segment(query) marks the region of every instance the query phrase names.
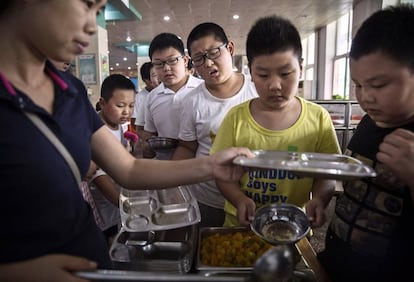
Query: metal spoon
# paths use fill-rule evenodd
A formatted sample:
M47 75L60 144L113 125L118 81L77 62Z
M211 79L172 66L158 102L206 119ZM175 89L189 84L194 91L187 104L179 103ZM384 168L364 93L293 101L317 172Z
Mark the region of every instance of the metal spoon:
M263 282L285 282L290 281L293 277L293 273L295 265L294 260L294 255L291 247L287 245L279 245L274 247L273 247L264 253L256 262L253 269L252 276L252 281Z

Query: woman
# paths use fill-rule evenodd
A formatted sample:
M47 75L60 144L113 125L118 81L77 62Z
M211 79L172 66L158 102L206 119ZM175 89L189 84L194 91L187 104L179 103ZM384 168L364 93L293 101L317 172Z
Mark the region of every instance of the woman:
M64 1L58 0L0 1L0 32L2 38L0 45L0 128L3 133L0 142L0 172L2 199L0 206L0 223L3 227L0 232L0 281L82 281L70 272L111 266L105 240L96 225L90 208L83 199L72 171L65 159L24 113L30 113L40 118L64 146L73 158L82 176L86 174L91 158L119 184L130 189L148 189L172 187L217 178L224 180L236 180L242 175L242 169L231 164L233 157L242 154L253 157L250 151L244 148L233 148L208 157L174 162L134 159L104 127L89 101L83 84L68 73L59 72L46 58L58 61L70 61L77 55L81 54L88 45L91 37L97 30L96 15L103 11L106 1L72 0Z

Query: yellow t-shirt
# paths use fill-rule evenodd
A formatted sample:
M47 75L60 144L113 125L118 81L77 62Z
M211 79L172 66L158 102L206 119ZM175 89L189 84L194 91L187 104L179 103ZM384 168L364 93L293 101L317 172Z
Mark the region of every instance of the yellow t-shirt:
M327 110L315 103L296 97L301 103L301 113L294 125L286 129L276 131L267 129L258 124L253 118L249 109L251 100L238 105L231 109L224 119L218 131L210 152L213 153L225 148L234 147L246 147L252 150L271 150L328 153L341 153L335 130ZM313 183L313 179L296 176L285 170L270 170L266 171L251 171L244 174L240 181L241 188L247 196L253 199L257 208L272 203L290 203L302 207L309 201ZM236 216L236 208L226 200L224 209L226 214L225 226L234 226L239 225Z

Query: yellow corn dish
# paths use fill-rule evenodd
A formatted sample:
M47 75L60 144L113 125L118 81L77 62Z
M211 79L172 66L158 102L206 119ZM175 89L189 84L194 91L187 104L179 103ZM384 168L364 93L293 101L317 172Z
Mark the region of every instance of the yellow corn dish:
M250 230L239 231L228 233L217 233L205 235L201 241L200 258L202 263L209 266L228 267L249 267L253 266L256 260L266 251L273 246L263 241Z

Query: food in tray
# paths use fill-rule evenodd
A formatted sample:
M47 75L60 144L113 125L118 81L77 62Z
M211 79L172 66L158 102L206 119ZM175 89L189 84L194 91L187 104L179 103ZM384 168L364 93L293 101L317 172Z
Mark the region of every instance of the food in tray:
M228 229L227 232L217 232L207 233L201 236L200 258L200 262L205 265L220 267L252 267L257 259L265 252L272 247L272 246L261 239L250 230L248 229L237 229L232 232Z

